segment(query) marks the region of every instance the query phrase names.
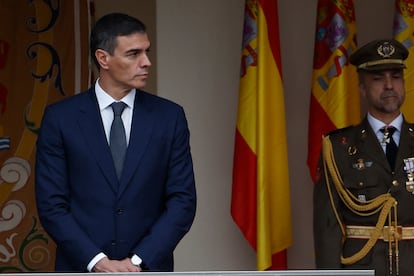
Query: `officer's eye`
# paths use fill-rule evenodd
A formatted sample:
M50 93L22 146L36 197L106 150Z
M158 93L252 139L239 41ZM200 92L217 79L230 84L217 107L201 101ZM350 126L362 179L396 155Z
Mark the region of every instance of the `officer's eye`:
M403 78L403 77L402 73L394 73L392 76L393 78L398 79Z
M383 76L379 74L374 74L373 76L373 80L382 80L383 78Z

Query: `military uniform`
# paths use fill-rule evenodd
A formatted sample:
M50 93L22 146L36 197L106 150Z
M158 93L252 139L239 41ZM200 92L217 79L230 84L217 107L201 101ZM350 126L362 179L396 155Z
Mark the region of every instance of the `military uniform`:
M404 164L403 160L414 157L414 125L406 122L402 124L398 154L397 155L395 171L392 170L377 138L366 119L359 125L339 130L329 135L335 160L342 178L344 187L360 200L368 202L383 194L388 193L398 201L397 210L397 220L399 226L414 227L414 195L406 189L407 173L404 169ZM354 254L362 248L367 241L367 237L357 238L347 238L343 241L343 236L340 226L334 213L325 180L323 172L319 183L315 184L314 203L314 225L316 262L317 268L335 268L376 269L376 275L389 275L389 243L380 238L365 257L353 264L344 266L340 261L340 256L348 257ZM330 185L332 192L332 199L344 225L355 226L375 226L378 221L379 213L368 216L361 216L349 210L339 198L331 180ZM399 240L399 269L400 275L414 275L414 229L410 240ZM394 255L392 261L394 273L396 270L396 259Z
M375 269L376 275L414 275L414 168L414 138L414 125L402 120L399 145L394 169L390 166L381 144L366 117L359 125L336 130L325 137L321 157L319 179L314 188L314 235L316 267L334 269ZM357 66L357 70L370 70L370 65L379 66L376 70L385 70L387 65L382 55L378 57L369 54L374 51L379 52L378 41L370 44L360 52L355 53L353 64ZM404 48L392 49L400 55L387 57L395 68L404 68L402 61L409 55ZM397 47L404 47L398 43Z

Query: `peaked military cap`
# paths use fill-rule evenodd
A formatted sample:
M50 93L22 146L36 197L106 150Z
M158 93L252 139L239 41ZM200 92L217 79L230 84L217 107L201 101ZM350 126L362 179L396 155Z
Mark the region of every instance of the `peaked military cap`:
M383 39L379 40L375 40L368 43L356 50L350 57L350 62L357 67L357 71L364 70L371 71L391 69L402 69L406 68L404 61L408 56L408 51L404 45L394 39Z

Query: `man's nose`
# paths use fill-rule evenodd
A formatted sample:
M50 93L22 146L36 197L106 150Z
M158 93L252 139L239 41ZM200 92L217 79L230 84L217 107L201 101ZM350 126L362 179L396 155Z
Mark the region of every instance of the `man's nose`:
M141 61L141 67L147 67L151 66L151 62L147 54L146 53Z
M386 75L385 80L385 87L388 89L392 89L393 87L393 79L391 75Z

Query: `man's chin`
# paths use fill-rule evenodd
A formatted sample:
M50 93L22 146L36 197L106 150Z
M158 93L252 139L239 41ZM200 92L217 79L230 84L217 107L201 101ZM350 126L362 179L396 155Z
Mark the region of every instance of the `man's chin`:
M396 113L398 113L400 109L400 105L398 104L391 104L393 105L388 105L384 107L384 111L389 114Z
M147 83L145 79L145 81L143 80L137 80L139 81L134 81L133 83L133 87L135 87L137 89L141 89L145 87Z

